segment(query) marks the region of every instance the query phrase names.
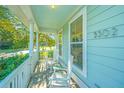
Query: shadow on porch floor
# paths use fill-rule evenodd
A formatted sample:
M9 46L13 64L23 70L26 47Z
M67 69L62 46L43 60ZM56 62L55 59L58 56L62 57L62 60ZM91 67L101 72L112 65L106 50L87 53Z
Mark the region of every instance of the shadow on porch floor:
M31 78L29 83L28 88L47 88L48 82L49 82L48 79L51 75L53 73L48 71L51 71L46 69L45 60L40 60L38 64L37 64L33 74ZM79 88L79 87L73 79L71 79L71 88ZM48 60L51 61L53 60Z

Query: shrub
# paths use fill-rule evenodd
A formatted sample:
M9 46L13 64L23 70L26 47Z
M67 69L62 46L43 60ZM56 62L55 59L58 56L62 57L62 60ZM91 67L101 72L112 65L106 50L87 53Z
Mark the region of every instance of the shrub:
M29 55L27 54L20 54L22 55L18 55L4 59L1 59L0 62L0 80L2 80L6 77L15 69L22 63L23 63L25 59L27 59Z
M48 53L48 58L53 58L53 50L50 50Z

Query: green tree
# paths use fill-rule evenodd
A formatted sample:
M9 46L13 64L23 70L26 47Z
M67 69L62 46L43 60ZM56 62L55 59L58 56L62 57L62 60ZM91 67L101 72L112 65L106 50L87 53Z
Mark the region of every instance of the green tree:
M53 34L49 34L41 33L40 36L40 42L42 45L43 46L49 46L50 47L55 46L55 39L52 37L54 37Z
M13 15L9 9L3 6L0 6L0 41L1 45L6 42L6 43L11 42L9 46L10 47L15 49L27 47L28 45L29 40L28 36L29 38L27 27L18 19L19 18L14 15L14 13Z

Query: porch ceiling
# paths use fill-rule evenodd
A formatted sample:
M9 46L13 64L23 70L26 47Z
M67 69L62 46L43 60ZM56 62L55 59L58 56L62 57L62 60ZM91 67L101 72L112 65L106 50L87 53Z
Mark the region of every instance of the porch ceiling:
M58 28L59 30L62 26L68 19L80 6L76 5L58 5L54 7L56 8L51 8L51 6L49 5L34 5L30 6L30 7L32 11L32 13L36 22L38 26L39 30L45 32L58 31Z

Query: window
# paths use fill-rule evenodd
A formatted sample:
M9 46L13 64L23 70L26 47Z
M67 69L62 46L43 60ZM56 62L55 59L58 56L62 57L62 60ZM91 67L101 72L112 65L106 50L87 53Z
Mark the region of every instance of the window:
M87 47L86 42L86 7L85 7L75 15L69 23L69 36L70 44L69 42L70 52L70 56L71 54L74 58L73 63L74 67L78 69L78 71L83 71L83 75L86 76L86 67L87 69L86 60L86 54L87 56L86 51L87 51L86 48Z
M63 43L62 36L62 32L61 30L58 34L59 40L59 56L62 56L62 47Z

